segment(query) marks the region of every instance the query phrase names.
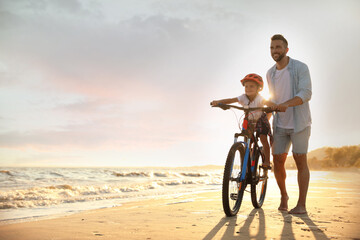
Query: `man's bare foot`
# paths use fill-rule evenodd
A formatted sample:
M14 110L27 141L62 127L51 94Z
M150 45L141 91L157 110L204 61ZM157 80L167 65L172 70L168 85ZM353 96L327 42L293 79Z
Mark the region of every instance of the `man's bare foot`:
M307 212L305 207L300 206L296 206L296 207L292 209L287 213L292 214L306 214Z
M278 210L281 211L288 211L288 203L289 197L287 196L282 196L281 198L281 202L279 207Z

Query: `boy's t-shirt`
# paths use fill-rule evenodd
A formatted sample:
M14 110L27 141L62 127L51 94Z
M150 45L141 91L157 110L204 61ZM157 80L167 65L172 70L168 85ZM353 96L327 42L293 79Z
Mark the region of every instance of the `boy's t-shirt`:
M239 103L243 106L247 106L251 108L258 107L263 107L264 105L264 101L265 99L259 94L257 95L255 99L251 102L250 101L246 95L247 94L243 94L243 95L237 97ZM260 118L263 112L260 110L256 110L258 111L254 111L250 112L249 119L249 120L256 121Z

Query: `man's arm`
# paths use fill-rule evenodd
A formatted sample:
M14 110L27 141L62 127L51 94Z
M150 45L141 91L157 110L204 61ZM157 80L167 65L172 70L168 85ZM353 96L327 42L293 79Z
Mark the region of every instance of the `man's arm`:
M302 63L301 64L297 69L298 73L298 83L297 92L295 96L296 98L296 96L301 98L303 102L306 102L310 100L312 95L312 87L310 73L308 68L306 64Z
M273 110L277 110L281 112L285 112L286 111L288 107L292 107L297 106L303 104L303 99L297 96L285 102L278 105L275 105L271 106Z
M263 105L265 105L269 107L271 107L277 105L273 102L268 100L264 100L263 103Z

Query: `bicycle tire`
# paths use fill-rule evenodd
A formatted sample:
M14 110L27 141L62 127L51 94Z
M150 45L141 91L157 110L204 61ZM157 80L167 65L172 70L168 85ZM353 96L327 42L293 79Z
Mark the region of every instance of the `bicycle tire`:
M240 174L242 167L244 159L245 153L245 149L243 143L234 143L230 149L227 158L224 170L222 190L222 197L223 209L226 215L230 217L235 216L238 212L240 208L243 197L244 191L246 187L247 183L246 184L247 176L246 176L244 181L240 183L237 179Z
M264 162L265 158L263 152L262 147L261 147L256 150L255 157L255 173L253 173L251 187L251 197L252 203L255 208L261 208L264 202L266 193L268 176L267 175L268 170L260 167L257 167Z

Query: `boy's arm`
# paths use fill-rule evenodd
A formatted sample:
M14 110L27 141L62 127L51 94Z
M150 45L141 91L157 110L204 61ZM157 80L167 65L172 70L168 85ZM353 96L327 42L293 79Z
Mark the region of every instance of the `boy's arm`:
M214 99L211 103L212 106L216 106L220 103L226 104L230 104L233 103L238 102L238 98L229 98L227 99L215 100Z

